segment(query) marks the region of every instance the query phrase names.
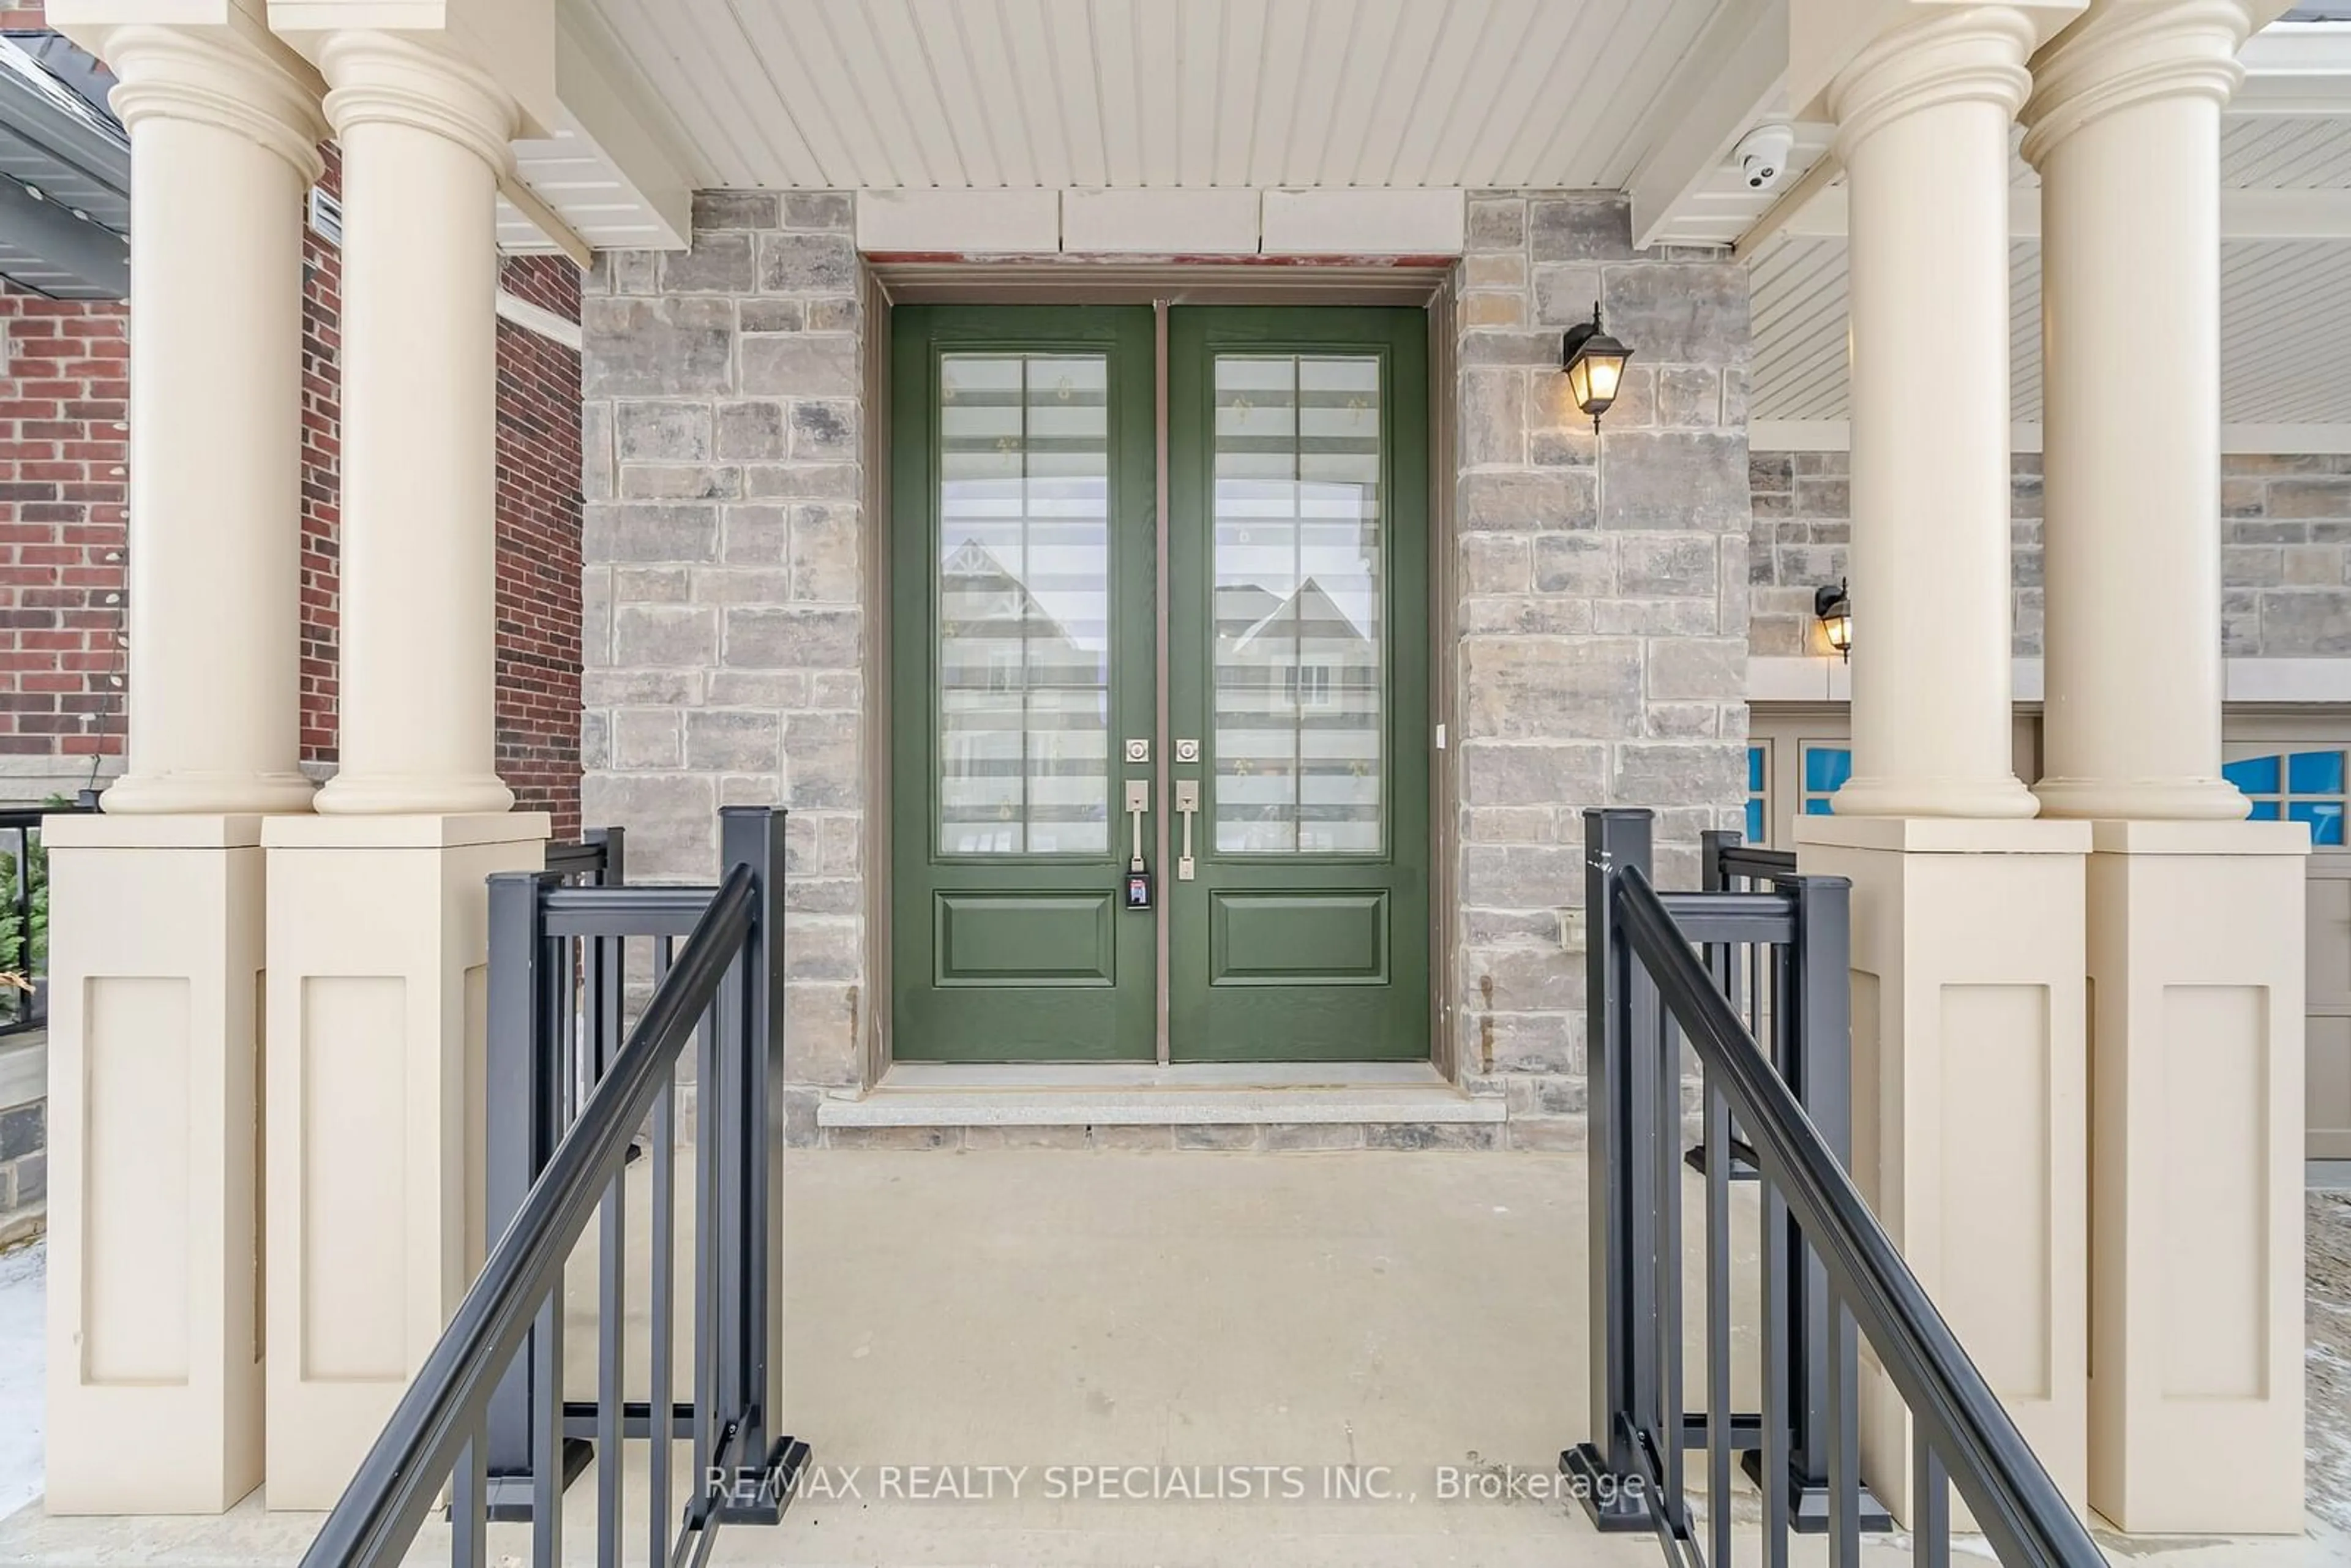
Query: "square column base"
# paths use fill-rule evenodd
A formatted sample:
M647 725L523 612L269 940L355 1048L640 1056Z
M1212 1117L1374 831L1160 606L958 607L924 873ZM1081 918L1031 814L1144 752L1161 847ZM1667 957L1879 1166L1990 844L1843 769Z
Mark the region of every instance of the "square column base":
M1795 829L1802 870L1852 880L1855 1178L1877 1218L2064 1494L2080 1510L2086 1496L2087 1444L2085 959L2084 868L2091 831L2082 822L1807 817ZM1860 1399L1862 1478L1905 1525L1915 1520L1910 1413L1863 1340ZM1950 1500L1955 1526L1969 1518L1955 1492Z
M49 1165L46 1500L50 1514L220 1513L262 1481L264 1368L257 1282L259 993L264 954L264 865L259 816L51 816L42 830L50 864Z
M542 867L549 819L543 813L273 819L265 829L268 885L266 1154L267 1496L272 1510L325 1510L335 1503L455 1310L484 1256L482 1192L488 875Z
M2087 874L2093 1103L2091 1108L2090 1500L2113 1524L2131 1533L2297 1533L2304 1529L2303 1131L2306 831L2299 822L2097 822Z

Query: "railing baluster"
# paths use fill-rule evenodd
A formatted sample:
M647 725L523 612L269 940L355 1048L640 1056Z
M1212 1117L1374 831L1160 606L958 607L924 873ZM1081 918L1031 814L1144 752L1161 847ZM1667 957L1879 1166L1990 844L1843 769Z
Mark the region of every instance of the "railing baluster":
M715 1135L708 1096L718 1079L718 1037L714 1015L706 1012L698 1025L696 1059L695 1229L693 1243L692 1340L693 1343L693 1478L698 1493L692 1511L697 1517L714 1514L722 1499L712 1496L707 1480L718 1447L716 1337L717 1304L714 1286L719 1237L716 1230L719 1141Z
M670 1482L674 1451L672 1377L674 1353L674 1308L675 1276L674 1216L674 1080L661 1087L652 1120L651 1270L649 1372L649 1564L660 1564L667 1554L671 1529Z
M1763 1507L1763 1568L1788 1568L1792 1520L1788 1488L1773 1479L1785 1476L1789 1461L1790 1384L1788 1317L1785 1287L1789 1269L1787 1207L1777 1182L1768 1171L1762 1174L1760 1217L1761 1378L1760 1469Z
M565 1479L562 1459L564 1293L559 1274L558 1284L539 1311L528 1351L532 1360L533 1428L531 1448L533 1568L559 1568L562 1561L562 1497Z
M1914 1423L1913 1507L1914 1529L1913 1560L1917 1568L1949 1568L1950 1517L1948 1477L1923 1423Z
M627 1270L625 1166L611 1177L602 1206L599 1253L598 1389L598 1544L600 1563L617 1564L621 1554L622 1493L626 1458L623 1436L625 1274Z
M1841 1297L1832 1291L1828 1293L1831 1319L1826 1375L1829 1457L1830 1568L1860 1568L1857 1379L1857 1350L1855 1321Z
M486 1536L487 1510L486 1443L478 1433L465 1444L452 1476L451 1501L452 1531L451 1562L454 1568L487 1568Z
M1656 1007L1655 1032L1644 1045L1652 1055L1656 1135L1652 1154L1658 1233L1654 1259L1658 1406L1657 1442L1676 1531L1687 1539L1690 1524L1687 1504L1684 1430L1685 1395L1681 1278L1683 1260L1682 1193L1679 1176L1681 1083L1679 1035L1665 1009Z
M1710 1568L1731 1568L1731 1502L1730 1312L1729 1120L1727 1102L1708 1073L1701 1071L1705 1111L1704 1141L1711 1153L1705 1174L1706 1223L1708 1503Z

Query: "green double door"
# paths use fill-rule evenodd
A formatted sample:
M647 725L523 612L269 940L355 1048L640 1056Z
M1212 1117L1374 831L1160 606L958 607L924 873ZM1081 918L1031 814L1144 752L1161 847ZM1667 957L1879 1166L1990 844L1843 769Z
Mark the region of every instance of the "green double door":
M1155 319L1150 308L904 307L893 312L891 729L893 1050L897 1059L993 1061L1157 1059L1245 1061L1414 1059L1429 1051L1429 714L1426 317L1417 309L1176 307L1168 311L1163 405ZM1169 515L1157 515L1163 443Z

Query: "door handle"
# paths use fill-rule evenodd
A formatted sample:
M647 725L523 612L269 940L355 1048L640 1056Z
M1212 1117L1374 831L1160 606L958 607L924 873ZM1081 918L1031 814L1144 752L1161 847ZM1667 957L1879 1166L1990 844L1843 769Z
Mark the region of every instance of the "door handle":
M1141 779L1125 780L1124 806L1130 819L1131 835L1130 873L1142 873L1145 869L1144 852L1144 819L1149 809L1149 781Z
M1179 881L1190 881L1195 879L1195 862L1193 852L1193 831L1195 818L1199 807L1199 783L1197 779L1186 779L1175 781L1175 804L1182 823L1181 846L1176 873Z

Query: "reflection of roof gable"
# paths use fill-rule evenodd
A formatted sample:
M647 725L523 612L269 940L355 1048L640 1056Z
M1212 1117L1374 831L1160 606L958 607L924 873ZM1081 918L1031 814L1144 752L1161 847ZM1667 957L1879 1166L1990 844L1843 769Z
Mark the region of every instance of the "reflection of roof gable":
M1247 631L1238 642L1244 648L1262 634L1290 635L1310 635L1324 639L1344 638L1368 643L1368 638L1336 604L1314 579L1310 577L1287 599Z
M1019 605L1015 613L992 619L1022 626L1031 637L1040 634L1075 644L1059 620L1043 607L1025 583L976 538L968 538L941 563L942 586L951 580L966 580L956 585L966 593L998 593L1013 597Z

